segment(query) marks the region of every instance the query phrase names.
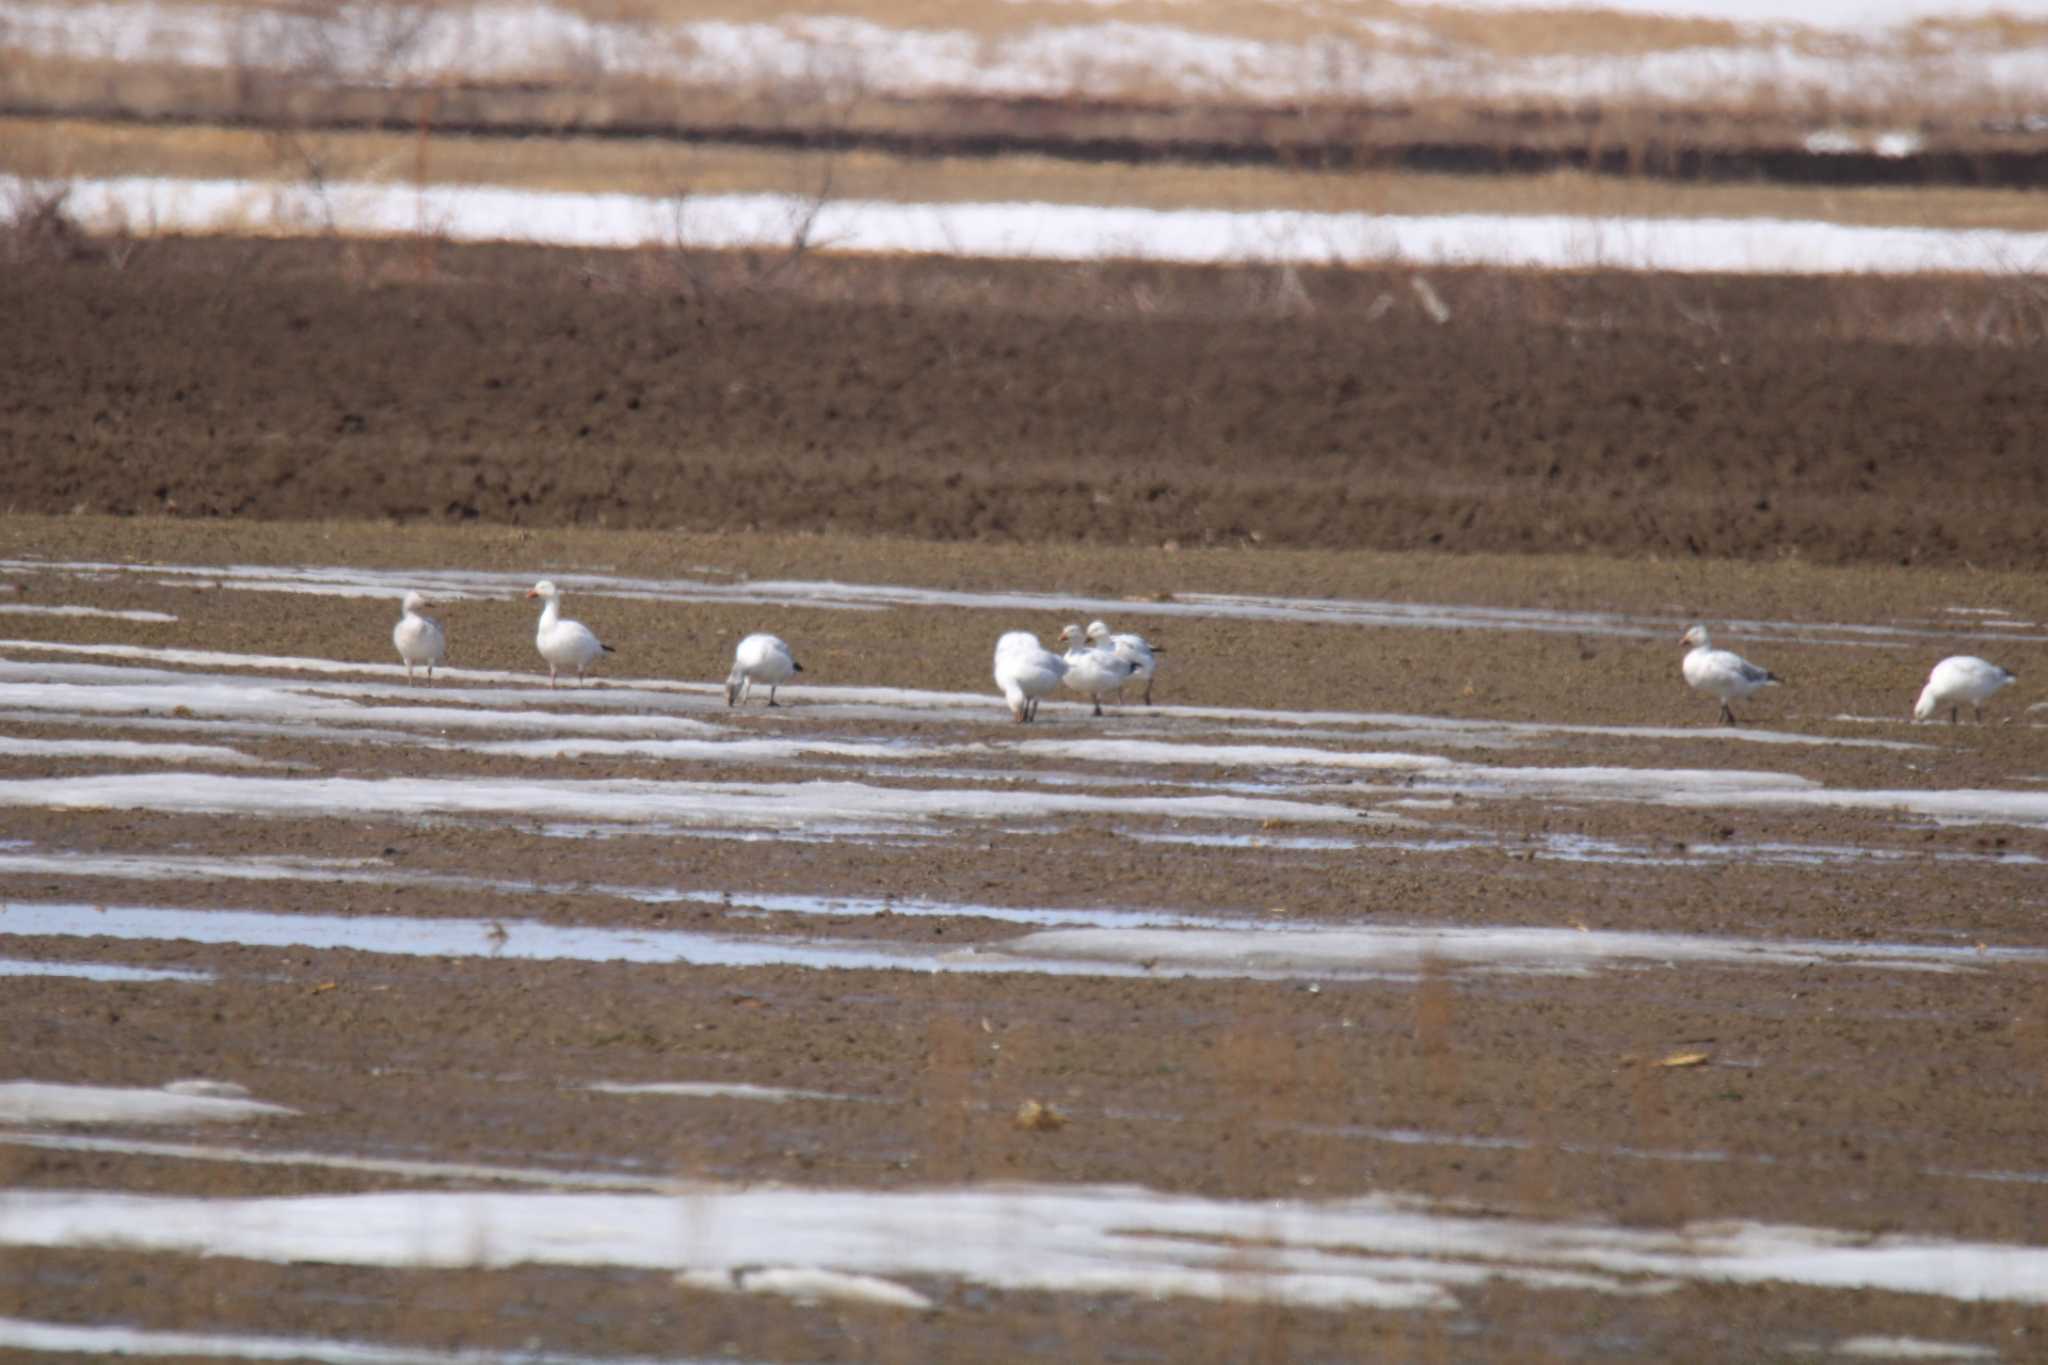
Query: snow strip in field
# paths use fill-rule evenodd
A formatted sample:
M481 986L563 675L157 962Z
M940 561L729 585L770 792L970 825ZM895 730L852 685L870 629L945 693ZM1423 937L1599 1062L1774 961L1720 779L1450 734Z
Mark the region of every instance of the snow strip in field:
M0 1349L104 1358L169 1357L262 1361L318 1361L328 1365L706 1365L710 1362L670 1356L657 1358L577 1355L525 1349L510 1351L470 1348L449 1351L415 1347L388 1346L325 1338L250 1335L215 1332L153 1330L123 1326L85 1325L0 1317Z
M645 1083L593 1082L587 1088L595 1092L618 1095L687 1098L732 1099L776 1103L802 1101L853 1102L862 1097L841 1093L739 1083L699 1082L651 1082Z
M733 734L732 726L672 714L678 705L726 717L712 684L666 684L648 680L555 694L542 689L440 687L429 705L414 688L374 683L349 684L187 673L149 667L63 663L29 664L0 660L0 714L109 717L130 728L236 729L243 735L289 735L324 740L390 742L477 751L477 740L446 741L442 731L544 733L548 738L486 741L489 753L530 758L583 755L680 757L793 758L808 755L906 761L984 752L1116 758L1106 741L998 741L984 747L922 745L903 739L862 741L786 739L711 740L701 749L666 741ZM1120 726L1199 722L1283 728L1291 734L1315 725L1382 729L1393 743L1496 746L1575 736L1901 750L1930 747L1909 741L1796 734L1750 727L1603 725L1454 719L1397 713L1178 706L1116 713ZM789 690L813 713L828 706L833 720L901 720L911 709L1008 719L994 694L874 687L813 685ZM0 641L0 646L220 667L245 666L283 671L348 672L356 666L288 656L250 656L126 646ZM1181 747L1125 741L1130 763L1247 763L1259 746ZM1355 752L1273 747L1272 765L1316 764L1318 754L1340 754L1324 766L1360 766ZM1052 712L1081 716L1084 704L1053 704ZM1433 764L1443 760L1388 758L1382 765ZM544 702L577 710L506 709ZM527 684L525 675L492 675Z
M1280 979L1405 979L1430 968L1578 974L1592 970L1707 965L1779 968L1825 965L1864 969L1949 972L2048 962L2048 950L1797 940L1543 928L1420 928L1404 926L1331 929L1280 926L1198 929L1075 928L1039 931L1005 942L937 951L923 943L714 934L691 930L561 926L525 920L324 915L52 902L0 901L0 936L89 938L339 950L410 956L738 967L790 965L814 969Z
M285 8L192 4L15 2L0 11L11 46L46 57L94 62L146 62L238 71L304 72L347 84L423 86L469 83L652 81L741 92L819 89L834 97L915 98L968 94L991 98L1090 99L1173 96L1283 102L1395 103L1449 97L1608 104L1630 100L1820 108L1875 90L1912 90L1919 99L1970 99L1969 107L2030 108L2024 98L2044 85L2042 53L1968 20L1991 9L2037 15L2040 0L1892 0L1800 6L1784 0L1681 0L1676 12L1751 25L1728 40L1610 52L1594 48L1525 54L1477 44L1398 7L1360 22L1331 16L1295 42L1157 21L1172 10L1030 25L995 35L973 27L907 27L827 12L671 21L600 17L558 5L350 6L308 13ZM1933 42L1893 27L1928 18L1961 20ZM1584 9L1647 9L1653 0L1624 0ZM1825 46L1792 41L1804 30L1820 30ZM1479 0L1483 10L1536 0Z
M209 763L230 766L275 766L226 746L117 740L74 740L40 739L0 735L0 758L44 758L163 763Z
M139 881L270 882L364 885L492 895L605 897L647 906L685 905L717 907L730 914L768 913L840 918L891 915L918 918L974 918L1039 927L1085 923L1101 927L1244 926L1256 921L1212 914L1201 915L1163 909L1015 906L906 897L778 893L581 882L538 882L409 869L374 859L209 856L180 854L120 854L95 851L61 852L0 851L0 876L84 877Z
M609 1266L730 1275L761 1266L807 1267L851 1274L983 1285L1008 1291L1187 1297L1337 1309L1453 1309L1461 1292L1501 1280L1536 1290L1659 1294L1684 1283L1789 1284L1828 1290L1918 1293L1963 1301L2048 1302L2048 1248L1732 1221L1692 1224L1666 1231L1438 1208L1416 1199L1377 1195L1334 1201L1231 1201L1117 1186L1002 1185L898 1191L703 1187L680 1196L440 1192L222 1199L43 1190L0 1192L0 1245L71 1247L383 1267Z
M1717 219L1474 214L1407 216L1298 210L1157 209L1030 202L905 203L774 194L693 194L679 222L673 197L453 185L406 185L118 177L69 181L65 209L89 232L411 236L430 223L437 239L605 249L756 249L788 246L794 222L810 222L812 237L839 252L1068 261L1137 260L1193 264L1242 263L1357 266L1395 262L1424 266L1768 274L2022 274L2048 264L2048 232L1868 226L1762 218ZM0 196L27 200L35 189L17 177L0 176Z
M137 967L115 964L62 961L40 961L16 959L0 959L0 977L34 977L69 978L114 983L208 982L215 980L211 973L178 969Z
M1899 1336L1860 1335L1839 1341L1832 1348L1820 1347L1810 1348L1817 1352L1831 1351L1835 1355L1852 1359L1918 1362L1947 1362L1996 1361L2001 1358L1997 1350L1984 1346Z
M1224 929L1054 929L957 951L963 957L1142 965L1159 973L1240 973L1265 976L1326 977L1371 972L1419 971L1431 965L1582 974L1594 968L1649 964L1790 967L1829 965L1847 968L1944 972L1982 970L2000 964L2048 964L2048 950L1786 940L1536 927L1383 927L1337 928L1288 927L1251 931Z
M175 615L149 610L117 610L78 605L0 604L0 614L49 616L58 617L84 617L119 620L141 623L175 623L179 618Z
M0 1123L73 1124L234 1122L259 1118L297 1115L295 1109L248 1099L239 1087L207 1082L176 1082L157 1090L17 1081L0 1083Z
M545 816L586 820L714 826L798 827L828 821L1003 820L1057 816L1350 823L1360 818L1351 807L1219 795L1111 798L1054 792L903 789L850 782L744 783L624 780L605 781L448 779L259 778L188 772L20 780L0 780L0 806L58 809L122 809L259 816L337 816L404 820L433 815Z
M1601 611L1268 595L1181 593L1166 601L1013 590L971 590L817 580L711 580L588 573L555 577L575 595L664 602L794 606L820 610L957 609L1033 613L1064 621L1087 617L1269 621L1349 626L1498 631L1664 640L1674 643L1686 623L1675 618ZM196 582L227 589L397 600L415 588L443 601L517 599L531 583L532 574L426 569L382 570L342 566L180 565L0 558L0 571L128 580L139 573L183 587ZM1880 646L1914 639L1967 639L2048 642L2048 635L2015 636L2009 622L1984 619L2002 612L1983 608L1973 630L1946 623L1843 623L1726 619L1717 633L1733 643L1748 639L1832 645ZM307 660L289 666L402 674L402 667ZM246 666L285 667L290 661L192 652L178 661L247 659ZM469 676L530 682L533 675L480 673ZM6 646L57 648L46 642L10 642ZM169 656L165 650L137 650L134 657Z
M463 1184L492 1183L555 1189L677 1193L689 1182L651 1175L359 1156L342 1153L175 1142L75 1134L0 1130L0 1146L264 1167L301 1167L390 1176L407 1180L446 1181Z

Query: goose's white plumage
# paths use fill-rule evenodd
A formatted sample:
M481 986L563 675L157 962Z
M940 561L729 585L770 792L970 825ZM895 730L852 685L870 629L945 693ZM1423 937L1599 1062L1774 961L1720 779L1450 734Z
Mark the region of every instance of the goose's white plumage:
M803 671L788 644L776 636L757 632L743 638L736 649L734 663L725 685L728 706L744 703L754 683L765 684L769 688L768 706L778 706L775 696L776 688L796 673Z
M1143 704L1149 706L1152 701L1152 686L1157 667L1156 655L1166 652L1162 647L1153 644L1140 635L1132 633L1114 633L1105 622L1099 620L1089 623L1086 634L1088 642L1098 648L1108 649L1132 665L1131 680L1142 680L1145 685Z
M574 667L580 684L583 680L588 667L604 653L614 652L611 646L603 644L591 630L580 622L561 618L559 611L560 592L552 582L543 580L526 594L527 599L540 598L544 602L536 635L536 647L549 667L550 687L556 686L558 669Z
M1119 691L1135 672L1134 664L1114 651L1089 644L1083 629L1079 624L1071 624L1062 629L1059 640L1068 646L1064 659L1066 667L1062 680L1065 685L1090 697L1094 705L1094 715L1102 715L1102 694Z
M1015 630L1005 634L998 641L994 656L994 678L1016 720L1021 723L1034 721L1040 700L1059 686L1067 668L1065 659L1042 646L1036 634Z
M1983 722L1982 702L2017 679L2014 674L1981 658L1970 656L1950 656L1934 666L1912 712L1916 720L1925 720L1944 709L1949 709L1952 724L1957 723L1961 704L1971 704L1979 724Z
M1694 625L1682 636L1681 643L1691 647L1683 659L1682 670L1686 682L1695 689L1717 698L1721 703L1720 716L1724 724L1739 724L1731 708L1730 702L1744 699L1764 687L1781 681L1776 675L1728 650L1713 648L1705 625Z
M428 682L432 681L434 667L444 659L446 652L445 632L439 622L423 614L423 609L433 604L418 591L407 592L402 603L402 617L393 630L393 642L406 667L408 683L414 682L414 667L424 665Z

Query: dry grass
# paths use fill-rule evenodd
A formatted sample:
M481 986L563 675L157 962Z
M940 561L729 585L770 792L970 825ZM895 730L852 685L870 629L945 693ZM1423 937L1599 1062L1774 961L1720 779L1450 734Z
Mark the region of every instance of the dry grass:
M1396 214L1512 213L1663 217L1775 217L1873 225L2034 230L2040 226L2039 205L2027 194L1964 188L1838 188L1759 184L1678 184L1569 172L1527 177L1368 173L1341 175L1262 167L1096 165L1044 157L928 160L864 152L829 154L597 138L509 139L352 132L264 132L214 127L156 127L68 120L0 121L0 171L57 181L141 174L303 183L314 165L323 180L494 185L536 190L633 193L658 197L775 191L811 197L828 181L834 198L915 202L1032 201L1155 208L1285 209Z

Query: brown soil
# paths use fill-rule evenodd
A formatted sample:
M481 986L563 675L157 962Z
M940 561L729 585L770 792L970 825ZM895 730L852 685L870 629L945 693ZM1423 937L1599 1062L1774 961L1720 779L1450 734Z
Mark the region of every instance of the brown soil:
M1675 678L1677 623L1698 616L1891 623L1982 605L2048 620L2031 416L2043 409L2037 353L1903 331L2000 297L1992 285L1434 276L1454 321L1422 322L1404 277L1304 275L1313 310L1275 317L1250 274L815 262L751 288L736 263L307 244L146 245L121 268L30 252L0 278L0 451L9 479L0 553L132 563L294 563L826 579L1119 596L1245 592L1638 612L1673 621L1670 640L1175 620L1162 702L1578 722L1700 723L1689 738L1568 735L1454 755L1479 763L1773 768L1844 788L2027 788L2042 769L2024 680L1982 729L1895 725L1932 658L1991 647L1967 638L1882 650L1781 643L1763 660L1791 679L1745 718L1818 737L1917 739L1929 749L1767 748L1728 741ZM12 936L5 955L212 970L206 987L12 979L0 997L7 1076L125 1086L217 1076L304 1115L174 1141L821 1186L899 1187L981 1180L1132 1183L1234 1198L1407 1192L1525 1215L1655 1226L1731 1217L2038 1245L2048 1218L2040 1166L2048 972L2019 965L1970 974L1657 968L1578 978L1451 975L1322 985L547 963ZM538 839L526 820L266 819L7 809L0 834L52 851L351 857L434 873L730 890L732 906L648 906L605 895L10 876L6 899L458 916L959 944L1011 936L994 918L749 916L749 900L780 892L1264 914L1321 922L1519 924L2040 947L2039 882L1999 858L2048 855L2041 831L1848 812L1767 813L1503 799L1432 811L1351 855L1147 844L1076 819L957 832L920 844ZM1895 1294L1700 1285L1634 1298L1476 1286L1451 1314L1369 1314L925 1286L945 1307L924 1318L680 1292L665 1276L597 1270L387 1271L82 1251L0 1253L0 1315L438 1346L808 1360L1770 1359L1865 1332L1964 1341L2025 1357L2048 1325L2038 1309ZM1061 622L969 607L866 613L666 605L582 596L576 608L621 644L608 675L717 680L737 632L768 626L797 642L816 681L983 691L994 633ZM7 615L12 640L133 643L384 661L392 604L67 575L12 571L10 601L170 611L174 625ZM862 775L839 761L758 769L638 758L544 762L282 735L235 742L294 774L791 780ZM327 1169L36 1150L0 1139L0 1184L212 1195L335 1192L433 1183ZM463 667L533 669L527 604L471 601L446 612ZM590 1099L589 1081L736 1081L862 1094L869 1104ZM1014 734L992 693L987 714L858 721L861 734L960 748ZM1894 860L1825 870L1686 854L1786 842L1864 847ZM1669 864L1608 866L1535 856L1546 833L1668 849ZM740 718L765 734L848 734L795 705ZM89 739L133 724L44 715L10 736ZM11 756L0 780L75 775L120 765ZM1139 721L1059 712L1038 729L1068 739ZM1035 1097L1071 1116L1059 1132L1020 1131L1010 1115ZM1645 1065L1681 1049L1713 1055L1694 1069ZM1494 846L1417 852L1464 829ZM1995 655L2030 680L2038 644ZM1385 791L1319 796L1372 809Z
M336 516L545 525L823 531L982 541L1286 545L1467 551L1567 551L2037 567L2048 554L2034 416L2047 404L2038 303L2005 281L1759 280L1436 273L1450 322L1430 322L1403 273L1238 271L555 253L400 244L149 243L119 250L29 237L1 281L1 457L14 510L285 519Z

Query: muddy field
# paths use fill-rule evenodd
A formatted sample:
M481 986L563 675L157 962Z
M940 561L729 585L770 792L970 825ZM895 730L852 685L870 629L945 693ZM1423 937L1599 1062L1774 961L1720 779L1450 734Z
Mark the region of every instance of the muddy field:
M2034 568L2048 558L2037 416L2048 404L2039 355L2047 315L2024 280L1704 279L1437 272L1429 283L1450 320L1433 322L1408 272L1032 267L918 261L452 249L438 243L72 243L24 232L0 281L1 462L13 511L301 518L883 534L946 540L1615 553Z
M1991 287L1437 277L1454 320L1425 323L1405 277L1307 278L1315 307L1261 315L1249 275L806 267L801 286L705 288L676 261L439 252L422 278L412 248L145 246L122 268L33 254L0 276L9 515L0 520L0 1024L8 1062L0 1094L0 1350L467 1360L1792 1360L1925 1348L1958 1359L2039 1359L2048 1322L2048 1032L2040 550L2034 352L1887 334ZM1018 727L988 680L995 636L1102 618L1167 645L1153 707L1060 700ZM1728 728L1678 680L1679 632L1695 619L1783 677ZM588 688L548 690L523 590L544 575L616 650ZM1920 679L1950 653L1984 653L2020 674L1979 726L1907 722ZM727 708L720 684L740 634L785 636L807 670L776 707ZM437 597L453 668L409 687L388 638L406 587Z

